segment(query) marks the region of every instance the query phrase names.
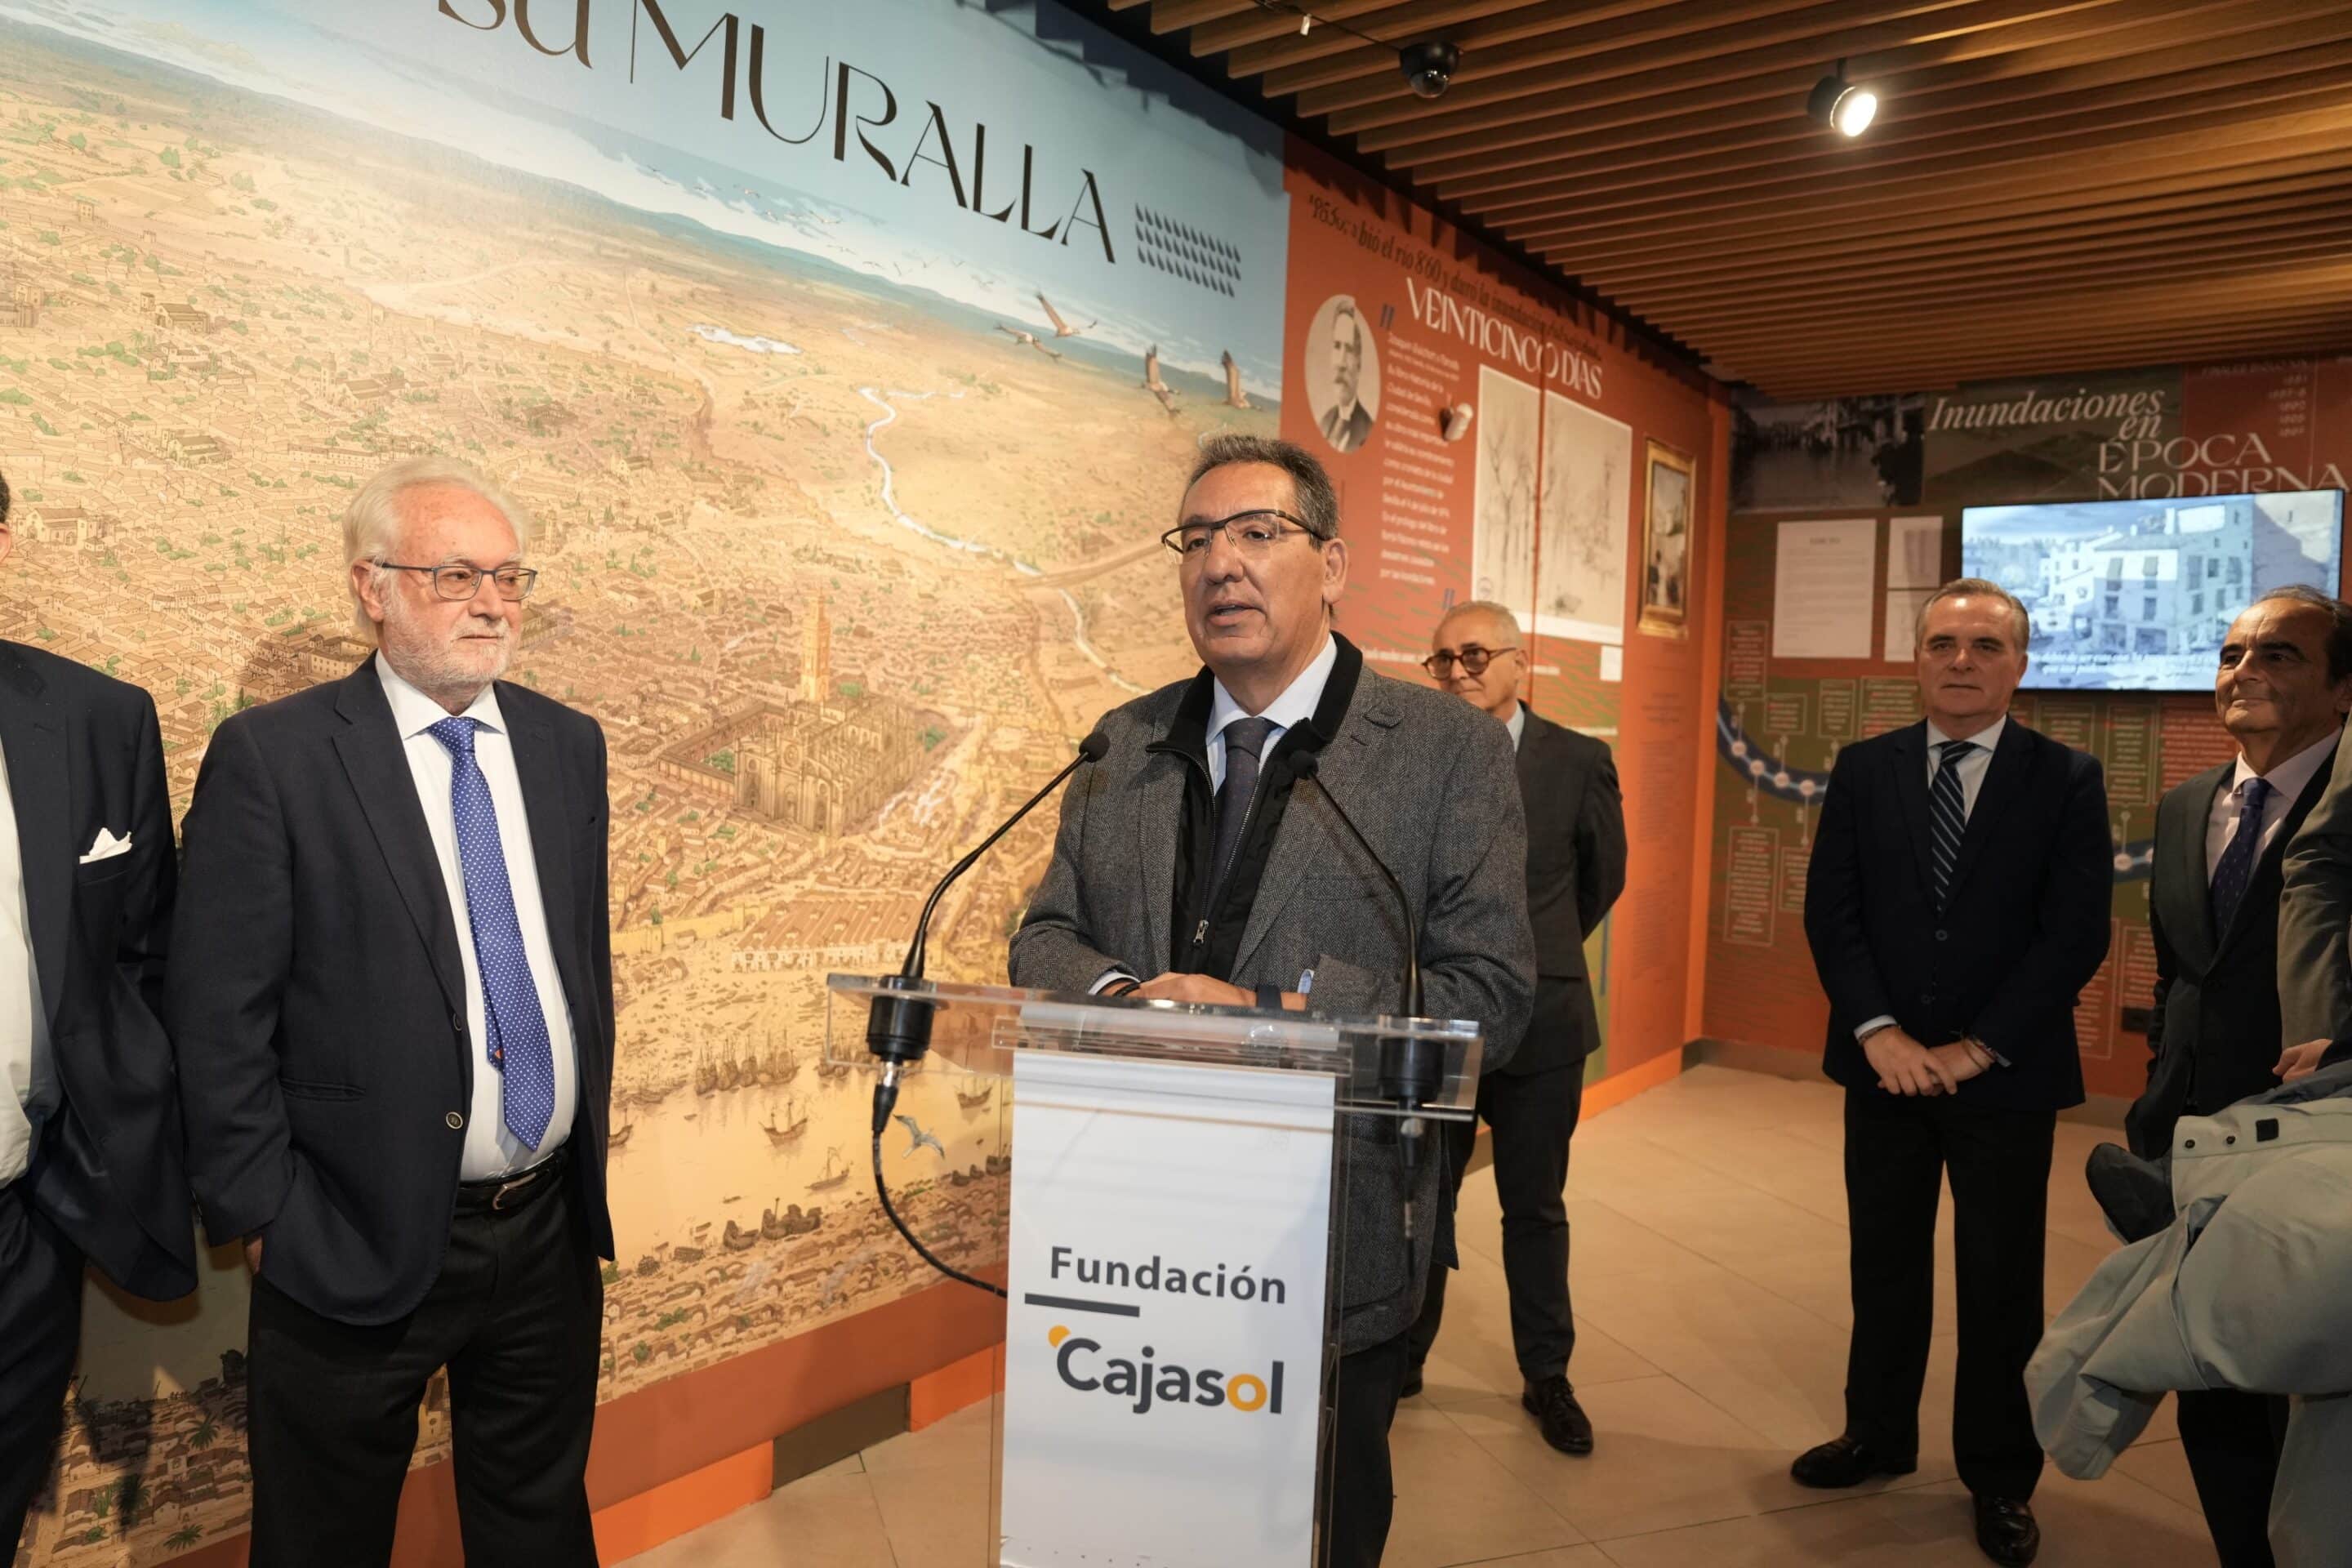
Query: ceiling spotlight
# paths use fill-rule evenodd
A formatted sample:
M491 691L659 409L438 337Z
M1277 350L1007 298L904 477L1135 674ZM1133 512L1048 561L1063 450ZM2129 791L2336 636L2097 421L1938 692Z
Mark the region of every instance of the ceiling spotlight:
M1880 101L1875 89L1853 85L1845 79L1845 61L1840 61L1835 71L1821 79L1812 89L1808 101L1808 114L1819 123L1834 129L1848 138L1860 137L1874 120Z
M1454 75L1461 61L1461 48L1450 42L1436 40L1408 45L1399 50L1400 67L1413 94L1431 100L1440 97L1449 89Z

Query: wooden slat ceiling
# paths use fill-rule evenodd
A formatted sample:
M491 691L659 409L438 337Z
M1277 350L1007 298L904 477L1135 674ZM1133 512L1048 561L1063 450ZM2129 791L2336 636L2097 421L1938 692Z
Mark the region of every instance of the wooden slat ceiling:
M1318 22L1305 37L1287 0L1083 0L1094 11L1133 12L1257 94L1276 117L1318 133L1696 352L1719 374L1790 399L1948 385L1969 379L2352 348L2352 0L1305 0ZM1806 118L1809 89L1843 58L1850 79L1883 93L1878 124L1852 142ZM1464 51L1451 90L1434 102L1412 96L1398 68L1395 46L1442 37Z

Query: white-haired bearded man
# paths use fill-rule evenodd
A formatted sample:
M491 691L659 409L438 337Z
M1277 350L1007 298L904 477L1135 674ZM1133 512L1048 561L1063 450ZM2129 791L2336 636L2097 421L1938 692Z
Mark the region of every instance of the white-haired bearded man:
M166 992L184 1090L192 1179L212 1240L241 1239L255 1276L247 1346L255 1564L386 1563L420 1402L432 1373L448 1368L461 1535L470 1563L594 1563L584 1476L600 1357L603 1259L614 1256L604 1176L614 1031L607 904L605 748L595 721L501 678L514 657L534 571L524 563L530 520L487 479L462 465L426 458L394 465L358 491L343 521L349 584L358 622L379 651L345 679L232 716L213 735L185 825L186 859Z

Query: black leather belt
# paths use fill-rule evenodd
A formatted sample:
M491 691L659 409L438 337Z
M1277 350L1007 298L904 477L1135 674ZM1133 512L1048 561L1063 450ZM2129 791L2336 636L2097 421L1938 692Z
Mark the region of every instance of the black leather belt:
M569 1147L567 1143L537 1165L510 1176L459 1183L455 1208L458 1214L513 1213L556 1187L569 1163Z

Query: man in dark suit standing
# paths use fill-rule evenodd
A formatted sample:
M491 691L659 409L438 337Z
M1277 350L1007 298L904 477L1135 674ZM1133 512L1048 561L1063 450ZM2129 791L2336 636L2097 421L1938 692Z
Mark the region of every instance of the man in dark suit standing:
M1831 1009L1824 1068L1847 1090L1844 1123L1853 1316L1843 1434L1799 1458L1791 1472L1804 1485L1837 1489L1916 1468L1917 1411L1932 1332L1936 1211L1947 1173L1954 1195L1958 1341L1954 1443L1960 1478L1972 1493L1977 1542L1997 1563L2032 1563L2041 1537L2029 1503L2043 1464L2021 1379L2042 1332L2047 1193L2056 1113L2084 1098L2072 1010L2109 947L2114 860L2100 764L2009 719L2008 703L2027 666L2028 615L2014 598L1989 581L1957 579L1922 606L1915 646L1925 721L1843 749L1835 762L1808 867L1806 933Z
M1358 1016L1399 1010L1407 960L1406 927L1382 865L1398 877L1414 912L1425 1015L1479 1023L1490 1067L1505 1062L1525 1031L1535 966L1520 871L1527 843L1505 732L1450 697L1381 676L1331 626L1349 565L1335 489L1319 461L1293 443L1228 434L1205 441L1168 543L1202 671L1115 710L1100 724L1108 751L1075 779L1064 802L1053 860L1013 941L1008 963L1014 984L1191 1003L1307 1009ZM1436 1158L1407 1174L1392 1119L1358 1112L1341 1119L1347 1174L1337 1335L1339 1347L1320 1560L1328 1568L1376 1568L1393 1517L1388 1436L1407 1365L1408 1335L1431 1265L1433 1226L1406 1227L1406 1205L1425 1215L1442 1192ZM1341 809L1374 848L1375 863L1339 818Z
M195 1287L194 1243L171 1048L159 1021L165 940L176 875L172 817L155 705L145 691L35 648L0 640L0 1562L14 1557L29 1504L48 1477L78 1342L85 1259L131 1293L161 1300L184 1295ZM0 562L11 553L10 490L0 475Z
M2181 1115L2210 1115L2246 1097L2277 1087L2282 1025L2278 964L2279 913L2284 852L2324 794L2352 696L2352 606L2301 585L2259 598L2236 618L2221 650L2214 688L2216 710L2240 748L2238 760L2198 774L2167 793L2158 809L2149 915L2158 975L2148 1031L2150 1081L2126 1121L2132 1151L2148 1159L2168 1156ZM2272 1568L2267 1515L2287 1415L2285 1398L2209 1389L2179 1394L2180 1437L2222 1568Z
M584 1481L600 1357L603 1259L614 1256L604 1179L613 1022L607 902L605 747L593 720L500 678L510 662L534 573L522 563L530 519L480 476L459 464L421 458L387 468L356 493L343 525L352 595L380 651L349 677L231 717L215 732L187 820L185 880L167 988L186 1102L192 1176L212 1236L242 1238L255 1274L247 1359L256 1565L385 1563L427 1379L448 1366L462 1539L469 1563L576 1565L596 1561Z
M1576 1337L1568 1279L1570 1236L1563 1198L1571 1141L1580 1110L1585 1060L1601 1042L1583 945L1624 887L1627 850L1618 779L1608 744L1536 716L1517 696L1528 665L1519 622L1507 605L1477 600L1456 607L1439 623L1425 667L1438 683L1505 723L1514 741L1517 784L1528 823L1528 900L1538 963L1534 1008L1528 1032L1503 1068L1481 1075L1476 1112L1491 1130L1514 1348L1524 1383L1522 1402L1552 1447L1575 1456L1592 1452L1593 1429L1566 1375ZM1433 1268L1421 1315L1414 1324L1406 1397L1421 1392L1423 1364L1439 1333L1445 1294L1445 1268ZM1445 1123L1454 1197L1475 1145L1475 1121Z

